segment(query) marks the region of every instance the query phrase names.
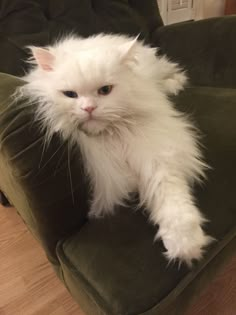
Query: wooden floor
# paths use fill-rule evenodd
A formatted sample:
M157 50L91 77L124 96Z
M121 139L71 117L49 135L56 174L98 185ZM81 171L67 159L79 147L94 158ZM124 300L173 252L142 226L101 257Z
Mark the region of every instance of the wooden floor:
M28 231L18 215L13 208L4 208L0 206L0 315L84 315L80 308L73 300L67 291L54 273L41 248L37 242ZM198 303L192 306L187 315L236 315L236 256L224 271L224 272L217 276L215 280L202 296Z
M215 279L203 293L195 304L191 306L190 310L184 315L236 315L236 252L234 258L232 259L221 273L217 274Z
M0 315L84 315L60 281L56 276L50 264L48 263L43 251L37 242L28 231L21 219L16 213L15 209L11 208L4 208L0 206Z

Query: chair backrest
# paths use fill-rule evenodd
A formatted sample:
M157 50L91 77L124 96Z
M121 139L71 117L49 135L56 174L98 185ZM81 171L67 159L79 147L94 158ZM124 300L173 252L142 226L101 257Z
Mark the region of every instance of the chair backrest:
M0 72L3 72L15 75L23 75L26 67L24 60L27 56L27 50L24 46L31 45L47 45L64 35L72 32L86 37L92 34L104 32L107 33L124 33L136 36L140 33L140 37L150 42L151 33L163 24L159 11L156 0L72 0L59 0L55 1L47 0L13 0L9 1L4 1L1 7L0 32Z

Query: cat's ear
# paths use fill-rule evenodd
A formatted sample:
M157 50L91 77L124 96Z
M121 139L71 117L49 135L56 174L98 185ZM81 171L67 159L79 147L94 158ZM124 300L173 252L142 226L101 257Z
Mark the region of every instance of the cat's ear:
M134 52L135 48L139 35L137 37L129 41L124 44L122 44L119 48L121 59L121 61L135 60L135 56Z
M52 71L53 69L53 65L55 61L55 56L47 49L39 47L31 47L33 46L29 47L31 49L32 55L37 65L41 68L46 71Z

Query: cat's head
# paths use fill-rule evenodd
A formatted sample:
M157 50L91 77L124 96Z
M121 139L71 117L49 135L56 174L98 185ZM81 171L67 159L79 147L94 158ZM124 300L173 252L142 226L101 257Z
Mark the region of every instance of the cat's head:
M68 38L50 47L45 48L31 47L33 60L36 66L26 77L28 84L26 88L31 97L38 100L37 115L52 132L60 132L66 137L82 131L91 136L95 136L107 131L117 130L123 126L130 126L136 124L138 120L150 118L158 105L158 100L166 96L163 87L158 87L156 50L144 45L136 39L123 36L107 35L98 35L86 39L82 39L74 37ZM154 99L156 97L156 105Z

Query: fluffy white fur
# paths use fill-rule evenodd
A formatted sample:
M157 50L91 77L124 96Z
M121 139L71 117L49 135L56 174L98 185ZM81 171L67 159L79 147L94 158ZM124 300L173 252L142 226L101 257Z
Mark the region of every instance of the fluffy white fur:
M192 182L204 176L205 166L197 143L195 130L186 117L174 108L168 98L168 94L177 94L183 87L186 81L186 77L176 64L172 63L165 57L156 57L156 50L135 39L122 36L100 34L86 39L75 37L67 38L47 48L31 47L33 57L31 61L36 65L24 79L28 82L21 91L26 96L37 103L36 116L47 128L49 136L58 131L63 138L77 142L81 148L85 165L90 178L93 190L93 199L91 204L90 217L99 217L113 212L115 205L123 204L130 192L138 191L140 195L140 203L146 207L150 214L151 221L160 227L155 238L161 238L166 248L166 256L171 260L176 258L191 264L192 259L200 259L204 248L212 239L201 230L204 219L195 205L191 191ZM98 89L106 85L114 86L109 95L98 95ZM64 95L62 91L73 91L78 94L78 98L71 98ZM91 107L95 108L90 115L84 108Z

